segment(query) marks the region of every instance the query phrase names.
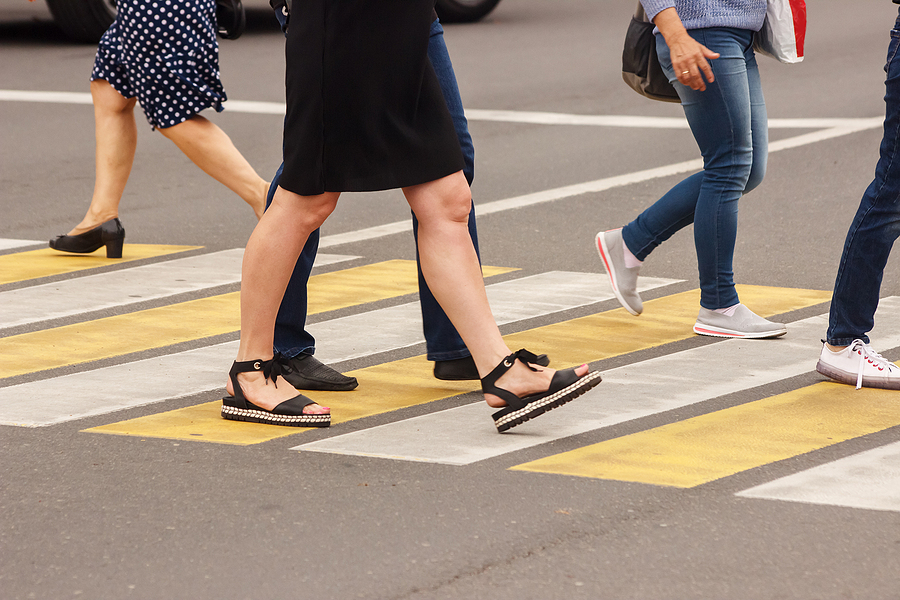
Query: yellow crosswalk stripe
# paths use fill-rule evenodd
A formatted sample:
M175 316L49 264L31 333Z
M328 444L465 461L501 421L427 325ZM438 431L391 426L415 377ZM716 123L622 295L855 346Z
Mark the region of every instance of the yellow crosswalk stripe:
M106 266L121 264L127 262L162 256L202 248L198 246L152 245L146 244L125 244L123 250L123 256L119 259L107 259L103 248L91 254L71 254L58 252L49 248L0 256L0 284L5 284Z
M506 338L511 348L535 348L548 353L551 347L554 364L564 364L568 366L601 360L693 337L691 328L696 320L699 306L699 289L644 302L644 313L636 317L621 309L587 316L551 326L517 333ZM763 286L738 285L737 290L742 302L759 315L767 317L823 303L831 300L831 292Z
M595 444L512 467L513 470L569 475L686 488L695 486L862 436L900 425L900 406L896 391L868 389L857 390L849 386L827 381L776 396Z
M619 309L504 336L511 349L523 347L550 354L553 368L563 368L586 362L592 362L690 337L699 305L699 289L645 302L645 313L637 318ZM444 382L432 378L431 363L421 356L363 368L347 374L359 378L360 386L354 392L311 392L307 395L323 405L331 407L333 424L375 415L438 400L478 389L476 382ZM294 434L304 430L290 427L227 422L219 416L221 401L215 401L191 407L88 429L93 432L237 444L254 444ZM830 299L831 292L755 286L738 286L740 297L760 315L769 316L821 303ZM488 420L490 409L485 408Z
M40 331L27 333L0 339L0 377L9 377L37 371L93 361L233 332L240 329L239 292L222 295ZM418 289L415 261L393 260L310 277L309 289L309 314L324 312L413 293ZM514 269L499 267L483 267L486 276L507 272Z

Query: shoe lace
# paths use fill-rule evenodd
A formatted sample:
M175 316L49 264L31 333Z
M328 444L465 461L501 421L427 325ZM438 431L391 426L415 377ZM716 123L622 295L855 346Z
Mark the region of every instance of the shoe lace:
M895 365L886 359L873 349L870 345L865 343L861 340L855 340L851 346L851 352L857 353L860 357L858 365L857 381L856 390L862 387L863 373L866 363L879 371L886 371L890 373L896 369Z

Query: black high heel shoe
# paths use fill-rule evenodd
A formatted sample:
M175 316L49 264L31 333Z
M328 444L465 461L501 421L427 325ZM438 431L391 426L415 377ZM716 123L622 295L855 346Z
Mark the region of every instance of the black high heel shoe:
M91 253L106 245L107 258L121 258L124 243L125 231L118 218L114 218L82 234L74 235L60 235L56 239L48 241L50 248L68 253Z
M281 403L270 411L255 405L246 399L236 376L240 373L262 371L266 380L271 379L274 383L280 373L279 364L274 359L266 361L261 360L234 362L229 374L234 392L233 396L224 397L220 416L226 419L240 421L299 427L329 427L331 422L331 414L304 414L303 409L314 401L302 395L298 395Z
M517 359L533 371L538 371L530 365L538 363L538 357L525 349L521 349L507 357L485 377L481 379L483 392L495 395L506 401L508 405L492 415L499 433L505 431L566 403L583 394L601 382L601 374L597 372L589 372L583 376L577 376L574 368L558 371L553 375L548 391L521 398L505 389L496 387L495 382L511 368Z

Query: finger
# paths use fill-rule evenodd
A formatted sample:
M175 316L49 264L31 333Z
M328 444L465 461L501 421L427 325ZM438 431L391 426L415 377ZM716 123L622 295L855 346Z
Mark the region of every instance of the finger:
M702 91L705 89L705 84L699 74L699 70L695 67L685 67L677 75L677 79L683 84L695 90Z
M705 77L706 81L710 83L714 82L715 78L713 72L709 63L704 60L699 64L699 68L702 72Z

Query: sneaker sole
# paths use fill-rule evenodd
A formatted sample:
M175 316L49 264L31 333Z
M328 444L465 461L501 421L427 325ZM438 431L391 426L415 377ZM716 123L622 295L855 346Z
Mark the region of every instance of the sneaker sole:
M626 309L629 313L638 317L641 313L636 311L629 306L619 291L614 269L612 268L608 258L609 250L606 245L602 232L597 234L595 239L597 252L603 264L611 283L612 290L616 298L622 307Z
M756 339L776 338L785 335L788 329L782 329L763 332L742 332L720 328L698 323L693 326L693 332L699 335L714 337L729 338Z
M816 367L816 371L837 382L849 385L856 386L857 382L857 375L838 369L827 364L820 359L817 363ZM862 387L895 390L900 390L900 380L880 380L868 378L863 376Z

